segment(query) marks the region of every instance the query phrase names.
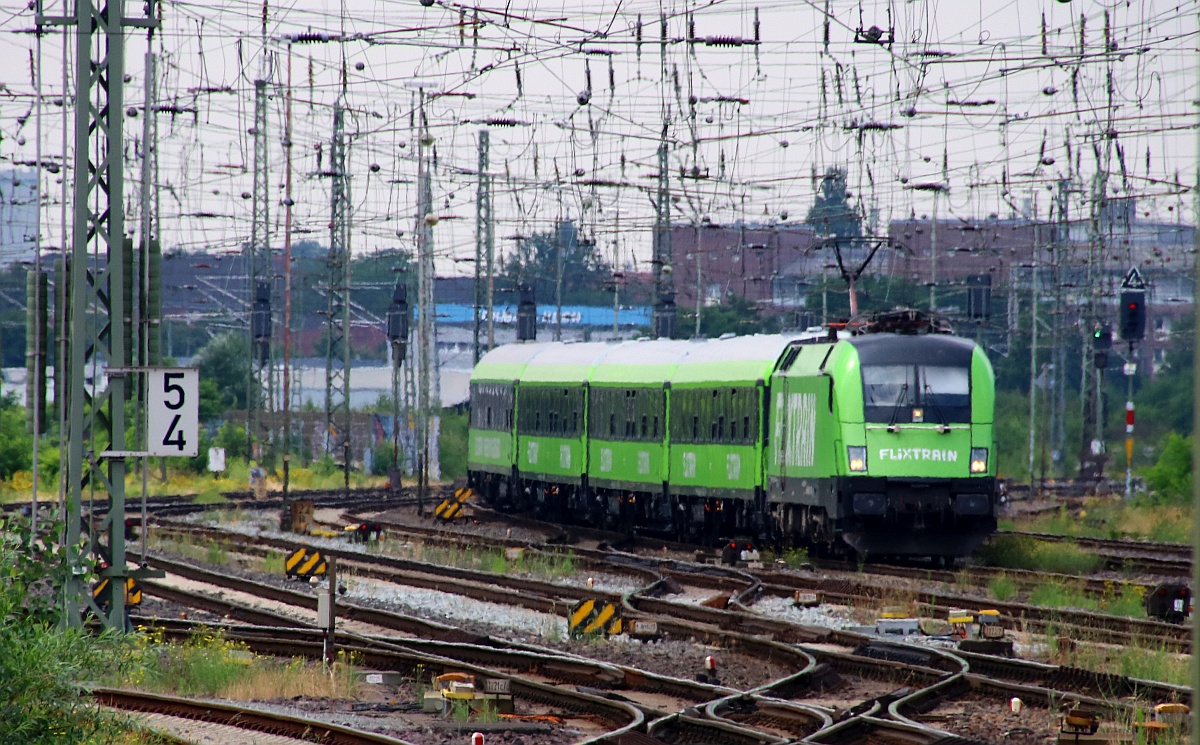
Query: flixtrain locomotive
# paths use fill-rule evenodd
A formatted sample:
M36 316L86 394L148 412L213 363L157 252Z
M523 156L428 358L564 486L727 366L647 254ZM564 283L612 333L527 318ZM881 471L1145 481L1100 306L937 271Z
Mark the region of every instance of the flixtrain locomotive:
M967 554L996 528L996 458L993 444L994 374L983 349L916 311L882 314L869 322L795 336L759 335L703 340L637 340L618 343L518 343L495 348L479 361L472 375L468 464L470 484L492 505L534 513L545 519L629 529L643 527L700 542L742 536L876 556L927 556L943 560Z

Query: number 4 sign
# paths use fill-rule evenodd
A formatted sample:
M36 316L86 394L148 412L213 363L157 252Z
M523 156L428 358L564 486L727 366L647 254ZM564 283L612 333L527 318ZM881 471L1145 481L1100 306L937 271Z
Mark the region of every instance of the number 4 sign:
M151 456L180 456L193 457L197 455L199 442L199 388L198 371L194 368L148 368L147 373L148 394L147 403L147 454Z

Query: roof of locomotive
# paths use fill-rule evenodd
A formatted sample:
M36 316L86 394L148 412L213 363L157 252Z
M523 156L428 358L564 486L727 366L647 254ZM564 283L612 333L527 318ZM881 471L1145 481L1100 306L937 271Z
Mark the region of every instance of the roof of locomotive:
M941 334L906 335L890 333L875 333L854 337L847 340L857 351L860 364L867 365L906 364L920 363L930 365L969 366L977 346L973 341L967 338Z

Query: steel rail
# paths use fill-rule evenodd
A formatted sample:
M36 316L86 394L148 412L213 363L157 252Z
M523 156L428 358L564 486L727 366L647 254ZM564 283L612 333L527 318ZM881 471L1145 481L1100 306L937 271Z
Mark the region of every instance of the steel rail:
M305 718L225 703L194 700L172 696L115 688L92 688L91 695L101 705L125 711L162 714L191 720L221 724L241 729L283 736L306 742L318 742L327 745L413 745L407 741L309 718Z

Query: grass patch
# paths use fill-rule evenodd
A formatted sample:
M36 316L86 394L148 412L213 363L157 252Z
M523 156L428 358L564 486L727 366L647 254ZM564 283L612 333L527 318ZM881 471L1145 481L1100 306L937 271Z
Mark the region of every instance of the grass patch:
M152 551L160 551L172 553L183 557L189 560L223 566L231 563L231 557L227 549L215 541L207 541L199 543L191 542L177 536L152 533L149 538L148 548Z
M1092 572L1102 564L1102 557L1080 550L1075 543L1049 543L1022 536L999 534L991 537L987 543L979 550L978 555L990 566L1077 575Z
M1085 591L1082 582L1045 582L1033 588L1027 600L1028 604L1051 608L1074 608L1122 616L1139 618L1146 616L1143 604L1143 587L1133 584L1119 583L1109 583L1104 593L1098 596Z
M1131 502L1101 498L1090 499L1077 509L1069 510L1064 506L1056 512L1022 520L1004 519L999 521L1000 530L1020 530L1078 537L1113 538L1130 538L1166 542L1189 542L1191 529L1191 508L1186 505L1165 505L1146 497L1138 497Z
M990 597L999 601L1006 601L1014 597L1017 591L1017 584L1011 577L1001 574L991 579L988 583L988 592Z
M140 634L125 665L123 677L117 683L157 692L186 696L202 696L239 700L265 700L296 697L350 699L357 695L359 684L353 661L343 658L327 669L321 664L297 657L287 661L255 655L243 644L225 639L220 632L197 633L184 644L165 644L160 634Z
M1190 681L1189 656L1154 647L1138 646L1124 646L1118 647L1079 642L1070 649L1060 649L1057 638L1049 637L1048 646L1054 661L1060 664L1135 678L1157 681L1179 685L1188 685Z
M780 561L790 568L795 569L811 568L810 557L807 549L803 548L788 548L781 552L777 552L769 550L763 550L761 554L764 564L769 564Z
M285 555L277 553L271 553L261 558L261 570L265 573L273 575L281 575L285 573Z
M503 549L480 547L448 547L386 538L377 544L376 551L385 555L442 565L487 572L502 575L517 574L526 575L540 579L552 579L576 575L578 569L573 552L560 553L524 551L518 559L508 559Z

